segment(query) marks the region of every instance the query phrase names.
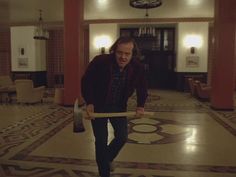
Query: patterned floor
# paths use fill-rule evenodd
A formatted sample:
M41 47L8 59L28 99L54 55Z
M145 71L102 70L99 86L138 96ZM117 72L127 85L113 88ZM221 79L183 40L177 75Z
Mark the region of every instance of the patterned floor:
M115 162L116 170L112 173L112 177L236 177L236 111L217 111L211 110L208 102L201 102L191 97L188 93L168 91L150 90L148 100L146 106L146 110L155 112L154 116L139 118L129 117L129 133L128 142L122 150ZM86 131L81 133L73 133L73 109L69 107L64 107L55 105L48 99L42 104L29 105L7 104L0 104L0 177L93 177L98 176L96 164L94 158L94 141L89 121L85 120L84 124ZM129 101L129 110L135 109L135 95ZM112 132L111 126L109 131Z

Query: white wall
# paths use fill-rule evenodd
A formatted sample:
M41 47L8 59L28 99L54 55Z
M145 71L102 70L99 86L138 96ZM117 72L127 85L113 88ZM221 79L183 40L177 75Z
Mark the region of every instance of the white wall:
M197 17L214 17L214 0L163 0L163 4L160 7L156 8L149 9L149 18L174 18ZM145 9L139 9L131 7L128 0L85 0L84 3L85 10L84 11L84 17L86 20L97 19L101 20L102 19L120 19L141 18L145 18Z
M100 49L95 47L95 41L96 37L102 36L106 36L110 37L111 43L111 45L106 48L106 53L108 53L109 48L115 41L119 35L118 26L117 24L112 23L110 24L90 24L89 27L89 45L90 43L89 50L89 60L91 61L96 55L100 54Z
M45 45L45 41L43 40L37 40L33 39L34 33L36 27L32 26L22 26L18 27L11 27L11 70L14 71L46 71L46 58ZM24 53L21 53L21 50L24 50Z
M39 15L38 9L42 9L43 13L43 20L49 25L53 25L54 22L64 22L64 0L0 0L1 4L0 9L1 14L0 23L8 23L13 24L20 23L37 23ZM149 18L173 18L196 17L214 17L214 0L163 0L162 6L155 8L149 10ZM145 9L136 9L131 7L128 0L84 0L84 16L85 20L100 19L114 19L145 18Z
M182 22L184 23L179 23L176 31L177 39L177 44L176 42L177 47L176 70L178 72L207 72L208 58L208 26L209 26L208 22ZM183 41L186 36L187 35L198 35L202 37L202 47L196 49L196 53L194 54L190 54L190 49L185 47ZM187 66L187 65L186 61L188 56L194 56L199 57L199 61L198 66Z
M179 23L177 24L176 35L176 67L175 71L178 72L207 72L208 58L208 22L182 22L184 23ZM111 37L113 43L119 35L119 33L118 24L112 24L90 24L90 60L92 60L94 56L100 54L100 50L94 46L94 39L98 36L103 35L107 35ZM183 41L186 35L192 35L192 34L201 36L202 38L202 47L196 49L196 53L194 54L190 54L190 49L185 47ZM191 66L187 65L187 60L186 62L188 56L193 57L191 56L198 57L198 64L195 66L191 65ZM106 49L106 52L108 52L108 49Z

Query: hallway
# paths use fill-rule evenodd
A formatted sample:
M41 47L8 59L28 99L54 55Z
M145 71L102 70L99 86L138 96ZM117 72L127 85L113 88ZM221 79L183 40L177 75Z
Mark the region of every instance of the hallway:
M116 170L112 173L112 177L236 177L236 111L215 111L209 108L209 102L201 102L191 97L189 93L181 92L158 90L149 90L149 97L146 104L146 111L155 111L154 117L144 117L140 119L129 117L129 133L128 142L122 150L115 162ZM53 104L51 98L45 98L44 104L28 105L22 105L14 103L8 104L0 104L0 177L95 177L98 175L94 158L94 141L90 125L88 120L84 120L86 131L81 133L73 133L73 109L70 107L64 107ZM128 109L133 110L136 106L134 95L129 101Z

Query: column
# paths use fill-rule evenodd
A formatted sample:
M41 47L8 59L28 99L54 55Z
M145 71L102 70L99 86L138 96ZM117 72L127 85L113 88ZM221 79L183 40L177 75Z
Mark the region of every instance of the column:
M82 73L83 65L82 67L83 61L83 17L84 1L82 0L64 0L64 105L73 105L76 98L79 98L80 103L82 100L80 90L81 86L80 85L81 76L83 72Z
M211 106L213 109L226 110L230 110L234 109L234 99L235 81L235 77L236 43L236 36L235 38L236 32L236 0L215 0L215 8L214 41L215 39L214 48L214 54L212 70L212 80L211 85L212 83L211 100Z

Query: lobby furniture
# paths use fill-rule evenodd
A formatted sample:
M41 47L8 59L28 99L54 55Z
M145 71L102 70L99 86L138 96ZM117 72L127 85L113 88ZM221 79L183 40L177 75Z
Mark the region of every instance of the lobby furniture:
M6 89L7 88L11 90L14 90L15 88L14 82L12 80L10 76L6 75L2 75L1 77L0 75L0 88L2 88Z
M47 84L47 72L45 71L36 71L32 72L22 71L14 71L13 70L12 75L13 80L23 79L27 79L32 80L35 87L44 86L48 85Z
M33 81L28 79L18 79L20 80L15 80L16 90L16 98L18 103L35 103L42 102L43 100L44 90L45 92L45 86L42 86L34 88Z
M196 96L196 85L193 78L188 78L188 83L191 95L194 96Z
M10 103L12 100L12 94L13 96L16 92L16 91L15 87L9 87L11 88L7 87L0 87L0 102L3 103Z
M59 105L63 105L64 101L64 88L56 88L55 91L54 99L54 103Z
M195 84L197 96L199 99L204 100L208 100L210 99L211 87L212 86L205 85L207 84L201 82L197 80L196 79Z
M11 102L12 95L16 92L16 90L15 85L10 76L6 75L2 75L1 77L0 75L0 102L3 103L7 103Z
M195 72L177 72L176 75L176 89L179 91L189 92L190 90L188 80L188 78L192 78L194 80L198 80L202 82L206 82L207 80L207 73L199 72L193 73Z

